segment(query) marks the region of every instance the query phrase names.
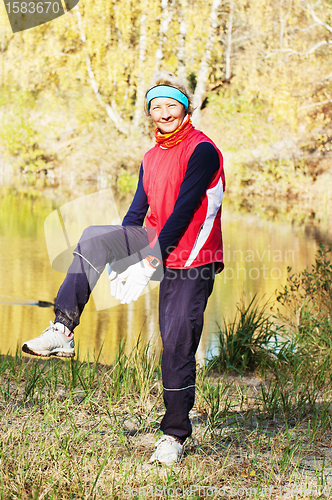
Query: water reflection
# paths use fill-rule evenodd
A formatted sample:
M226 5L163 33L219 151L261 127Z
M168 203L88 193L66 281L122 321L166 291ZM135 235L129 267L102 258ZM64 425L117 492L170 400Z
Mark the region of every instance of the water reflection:
M250 297L256 293L265 300L273 295L275 290L286 281L288 265L295 271L302 270L313 262L319 241L327 242L328 236L316 231L320 238L316 238L314 231L304 227L297 227L281 222L268 222L251 215L234 214L225 207L223 215L223 227L225 262L225 271L217 276L214 289L207 308L202 340L197 357L202 360L215 341L215 335L224 315L230 319L234 316L237 303L244 292ZM49 198L41 196L35 197L3 191L0 203L0 302L37 300L53 301L65 275L52 269L47 250L44 233L44 221L49 214L58 207ZM158 286L131 305L119 305L98 311L92 298L83 313L81 325L77 326L75 338L80 343L80 357L84 358L89 351L90 359L102 348L101 362L108 363L112 361L121 340L127 340L127 351L131 348L140 333L160 348L158 324ZM0 304L1 344L1 353L14 352L23 342L40 334L53 318L52 309L25 305ZM105 274L99 284L98 297L109 297L109 283ZM121 217L126 207L122 207L120 211Z

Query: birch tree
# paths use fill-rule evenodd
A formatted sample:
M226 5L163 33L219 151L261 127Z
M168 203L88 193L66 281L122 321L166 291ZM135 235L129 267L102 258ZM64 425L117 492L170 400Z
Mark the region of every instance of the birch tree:
M196 108L193 114L192 118L194 123L198 123L200 119L201 113L201 108L206 90L207 81L210 67L211 53L213 48L215 36L215 31L218 25L218 10L221 4L221 0L213 0L211 9L207 39L203 56L201 61L197 79L197 84L195 90L194 96L194 100Z
M85 51L85 56L87 71L90 80L91 86L99 103L105 110L110 119L112 120L116 128L121 132L128 135L128 125L124 123L124 122L117 110L116 104L114 100L111 101L111 105L105 103L99 91L99 86L95 78L94 73L91 67L91 60L89 55L87 51ZM75 8L77 16L78 30L80 34L81 43L86 44L86 37L83 29L81 15L78 3Z
M137 85L136 96L135 110L133 120L134 129L138 127L140 118L142 114L142 104L144 96L145 83L144 74L144 66L146 57L147 37L147 15L146 11L147 7L147 0L142 1L142 11L140 21L139 49Z
M232 44L232 40L233 18L234 4L233 0L230 1L230 7L229 5L230 11L228 17L227 29L227 33L225 57L225 80L229 80L231 76L231 62Z
M177 53L177 60L178 64L177 69L177 74L180 79L184 81L186 80L186 58L185 45L188 26L187 20L187 16L188 0L180 0L179 17L179 31Z
M254 0L250 2L242 0L111 0L86 0L58 20L12 36L5 11L0 11L0 78L2 82L1 92L8 88L31 92L38 96L40 92L50 93L67 104L75 102L78 120L109 119L117 131L127 134L139 126L145 87L155 70L161 67L176 73L183 79L190 78L195 87L195 101L197 108L193 118L198 121L206 92L212 87L217 92L233 93L234 101L240 96L248 104L258 98L279 108L279 115L283 121L288 108L294 116L297 107L289 108L290 99L299 100L299 106L315 104L316 98L303 102L303 96L314 96L310 81L322 79L322 73L329 74L332 42L332 9L330 0ZM318 98L323 102L331 98L326 84L327 95ZM84 94L91 98L88 105L84 101ZM232 80L224 85L225 77Z
M163 60L164 50L167 40L167 32L173 16L173 9L174 5L169 3L169 0L161 0L161 18L159 36L159 41L155 56L155 72L159 71L161 62Z

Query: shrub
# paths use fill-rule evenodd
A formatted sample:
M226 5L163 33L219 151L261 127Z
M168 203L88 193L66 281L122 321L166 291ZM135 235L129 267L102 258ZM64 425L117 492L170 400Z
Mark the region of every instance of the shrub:
M288 309L292 313L296 316L299 329L308 310L312 316L321 317L321 318L330 317L332 310L332 264L329 258L331 254L331 249L325 250L321 243L316 257L315 262L312 266L311 271L307 268L303 272L291 274L292 267L287 267L289 275L287 279L287 284L283 287L282 291L277 293L277 301Z

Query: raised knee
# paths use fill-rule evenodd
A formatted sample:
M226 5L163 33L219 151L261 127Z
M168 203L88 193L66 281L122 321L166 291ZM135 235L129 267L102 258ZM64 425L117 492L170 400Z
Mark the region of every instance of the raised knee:
M85 228L81 236L80 241L90 239L96 236L97 234L97 226L87 226L89 227Z

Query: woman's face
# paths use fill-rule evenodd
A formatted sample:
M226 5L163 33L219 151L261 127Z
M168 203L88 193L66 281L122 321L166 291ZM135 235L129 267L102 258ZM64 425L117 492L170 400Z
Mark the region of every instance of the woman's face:
M186 111L184 106L176 100L171 98L165 97L158 97L151 100L150 107L150 114L155 124L159 130L163 133L171 133L175 131L181 124L186 114Z

